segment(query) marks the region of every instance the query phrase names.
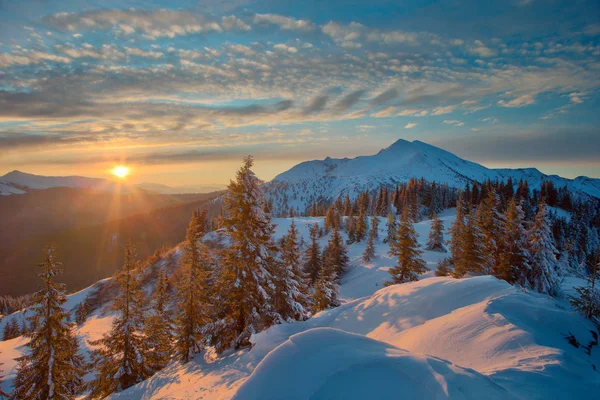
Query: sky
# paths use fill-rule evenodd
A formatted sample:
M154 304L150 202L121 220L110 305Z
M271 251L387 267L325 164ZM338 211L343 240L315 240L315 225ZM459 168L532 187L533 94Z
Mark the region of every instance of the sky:
M304 160L373 154L400 138L424 141L489 167L536 167L543 172L570 177L582 175L600 178L600 3L596 0L439 0L330 0L326 1L244 0L166 1L0 0L0 175L15 169L43 175L79 175L107 177L111 168L120 163L131 167L131 182L154 182L172 185L227 183L247 153L255 156L257 176L267 180Z

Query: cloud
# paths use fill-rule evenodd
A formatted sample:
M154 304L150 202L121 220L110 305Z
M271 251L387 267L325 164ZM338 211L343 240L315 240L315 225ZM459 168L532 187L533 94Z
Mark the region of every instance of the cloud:
M370 103L374 106L379 106L399 97L400 93L399 93L398 89L397 89L393 87L388 89L381 93L377 95L372 99L371 98Z
M279 26L282 30L289 30L305 32L311 31L315 29L316 25L310 21L305 20L301 20L289 17L279 15L275 14L256 14L253 20L254 24L259 25L275 25Z
M320 112L325 108L329 96L325 95L321 95L316 97L311 100L306 108L305 109L303 114L308 115Z
M297 48L292 46L289 46L285 44L275 44L272 49L282 52L296 53L297 52Z
M496 56L499 53L495 50L490 48L483 44L483 42L476 40L473 45L468 48L469 53L483 58L487 58Z
M39 64L47 61L61 63L70 63L72 59L40 51L34 50L29 51L27 50L20 50L15 53L0 53L0 68L4 68L14 66L24 66L32 64Z
M443 106L445 107L441 107L435 108L432 114L433 115L440 115L452 113L456 108L456 106Z
M533 104L535 101L532 95L523 95L509 101L499 100L497 103L499 106L513 108L523 107L529 105Z
M443 123L446 124L452 125L456 127L459 127L464 125L464 122L456 120L444 120Z
M405 129L409 129L413 128L418 124L414 123L407 123L404 127Z
M360 89L349 93L345 95L335 104L334 109L337 112L343 112L357 104L360 100L362 96L367 92L363 89Z

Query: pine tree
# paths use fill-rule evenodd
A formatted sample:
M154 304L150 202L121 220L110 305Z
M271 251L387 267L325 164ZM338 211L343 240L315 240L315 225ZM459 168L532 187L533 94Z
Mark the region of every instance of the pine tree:
M435 275L439 277L442 276L449 276L452 272L449 267L451 264L451 260L447 257L438 262L437 267L435 273Z
M330 239L324 251L322 266L317 279L314 285L313 306L314 313L320 311L332 306L335 307L339 305L338 297L339 289L338 281L339 277L338 271L342 269L338 263L344 263L345 252L338 231L334 230Z
M486 265L488 265L488 260L486 257L484 239L476 218L472 213L466 216L466 225L464 225L463 232L459 233L460 247L462 253L459 259L454 258L454 275L458 278L464 276L467 272L480 273L484 273Z
M78 326L79 326L83 325L86 321L88 317L90 312L90 308L89 303L87 297L83 302L79 303L76 309L75 314L75 321Z
M446 248L444 247L443 230L443 221L439 219L435 212L432 217L432 223L427 244L426 249L431 251L446 252Z
M587 286L574 287L578 296L573 296L569 295L569 300L573 307L581 313L587 318L593 321L598 325L600 324L600 292L596 287L596 281L600 272L600 247L598 247L592 267L592 271L587 278Z
M456 217L454 222L449 230L450 240L446 243L450 245L450 250L452 254L452 259L455 270L455 274L459 273L463 274L467 272L462 270L464 265L462 261L464 252L463 243L463 236L465 229L465 220L463 196L460 192L456 207Z
M375 256L375 244L374 242L377 235L378 224L377 223L377 217L373 215L372 220L372 226L369 235L368 239L367 244L363 253L363 260L366 262L370 262Z
M409 219L409 210L405 207L392 241L390 241L390 248L389 255L397 258L397 265L390 269L389 272L392 276L392 280L385 283L386 285L399 284L418 280L418 275L427 271L425 261L420 257L423 251L420 251L415 230Z
M150 377L153 371L147 364L147 347L142 332L144 298L134 269L136 265L136 252L134 246L129 241L125 247L125 260L123 268L117 272L115 279L119 286L119 291L113 301L113 306L117 314L111 326L111 330L98 340L89 342L93 346L97 346L92 355L96 368L96 377L91 383L91 398L103 398L114 392L120 392Z
M281 259L281 264L277 271L275 278L276 289L275 304L276 310L284 321L301 320L306 319L310 302L308 295L308 287L306 283L306 278L300 268L300 248L298 231L293 221L289 230L282 240Z
M208 313L209 303L209 291L208 286L211 273L212 259L207 248L201 241L204 232L196 220L197 218L195 214L190 221L186 235L183 264L184 274L178 283L177 291L181 307L176 319L176 343L175 347L176 357L183 362L189 362L194 356L202 351L206 343L206 336L203 332L203 328L209 321Z
M16 338L20 336L22 332L18 322L16 318L13 318L5 324L3 332L3 340L8 340Z
M323 252L323 264L325 269L325 264L333 269L336 275L336 279L339 280L347 268L349 260L347 254L347 249L343 242L341 235L338 230L334 230L331 235L329 240Z
M346 229L348 237L348 243L351 244L355 242L357 240L356 235L357 220L355 216L354 215L350 215L347 221L347 225Z
M484 268L484 273L492 273L499 263L498 258L503 252L504 241L499 239L505 230L505 217L499 211L500 205L498 196L494 189L488 192L486 197L480 204L477 210L477 222L480 230L483 236L484 244L484 252L486 260L486 264ZM474 191L473 195L476 195L476 185L473 186ZM512 222L517 223L516 218Z
M395 233L397 228L395 216L391 213L390 212L387 216L387 221L386 225L387 229L387 233L386 236L382 242L387 243L395 237Z
M145 334L149 352L147 358L147 364L154 372L163 369L167 364L171 357L173 337L173 322L170 310L168 310L169 292L168 293L169 285L168 276L166 271L163 267L158 273L156 284L152 297L153 313L146 318L145 327Z
M529 246L529 252L531 255L531 268L529 276L529 283L532 289L542 293L553 295L557 294L557 290L559 285L559 278L557 272L557 260L556 256L557 252L549 223L546 205L542 201L539 205L538 211L528 234Z
M322 262L320 248L318 241L319 228L317 224L313 224L310 228L310 244L306 250L305 255L304 271L308 276L310 284L314 285L318 277L322 266Z
M78 353L79 348L77 339L73 332L73 327L68 321L69 317L62 307L67 300L64 285L54 282L54 277L60 274L60 263L56 261L53 247L48 247L45 252L45 261L39 265L44 271L39 275L43 282L43 289L36 294L33 315L27 319L37 328L32 332L26 335L31 340L28 344L29 352L18 359L19 363L14 384L13 399L74 399L83 387L83 377L86 368L83 356Z
M9 396L8 393L7 393L2 390L2 386L4 381L4 376L1 374L4 372L1 368L2 364L3 366L4 364L0 362L0 399L8 399ZM1 351L0 353L1 355Z
M339 229L341 225L341 218L337 209L333 206L332 206L327 209L327 211L325 216L324 225L325 231L328 232L332 229Z
M225 330L214 336L220 336L219 348L223 349L232 345L237 348L249 345L250 336L273 324L281 318L273 310L273 290L272 271L276 264L275 260L276 248L272 239L274 228L269 215L262 212L265 199L259 186L260 182L251 169L253 165L253 158L249 156L244 159L244 166L237 172L236 179L230 183L225 201L226 217L224 224L232 244L223 252L221 277L218 285L224 292L221 299L227 308Z
M356 224L356 240L357 242L361 242L365 237L367 233L368 227L367 217L366 212L361 212L358 217Z
M495 255L496 262L493 268L493 275L512 284L517 283L528 287L527 278L529 267L529 258L527 238L527 232L525 227L524 214L521 207L517 204L514 199L510 199L503 221L503 229L496 232L494 242L498 241L502 245L495 247L498 251Z

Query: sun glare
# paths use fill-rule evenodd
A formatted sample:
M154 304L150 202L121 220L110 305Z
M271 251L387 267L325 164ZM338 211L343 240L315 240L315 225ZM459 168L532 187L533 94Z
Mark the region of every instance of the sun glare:
M129 168L125 166L120 165L115 167L111 170L111 172L112 174L120 178L122 178L126 177L129 173L130 172Z

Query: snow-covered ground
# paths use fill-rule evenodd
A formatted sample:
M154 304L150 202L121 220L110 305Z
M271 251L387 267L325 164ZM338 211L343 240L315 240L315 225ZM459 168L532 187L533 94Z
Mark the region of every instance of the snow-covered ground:
M197 357L195 361L184 365L175 362L148 380L113 397L119 399L299 399L307 398L382 399L402 397L420 399L593 399L600 391L600 377L592 365L600 366L600 348L594 347L589 356L582 347L576 348L567 342L565 335L573 334L584 346L591 341L593 325L572 311L567 302L515 288L490 276L483 276L460 279L434 277L433 272L426 273L419 282L383 287L390 274L386 272L395 263L387 254L388 246L381 241L385 235L385 222L382 218L376 247L377 257L367 265L360 258L366 243L353 244L348 248L352 266L342 280L341 295L345 302L342 306L318 314L308 321L274 326L254 336L252 349L230 352L217 359L211 354ZM25 340L20 338L0 343L0 361L5 363L8 389L15 372L13 358L21 354ZM81 339L95 339L108 329L112 320L109 314L95 314L77 331ZM322 218L295 218L295 222L306 241L311 223L323 224ZM426 243L430 220L415 224L421 245ZM432 270L445 253L424 252L423 256ZM276 237L281 237L289 227L292 219L277 219ZM440 215L447 229L454 218L454 212L450 210ZM566 292L580 282L570 278L564 282ZM78 292L69 302L70 308L84 297ZM323 247L328 237L322 237Z

